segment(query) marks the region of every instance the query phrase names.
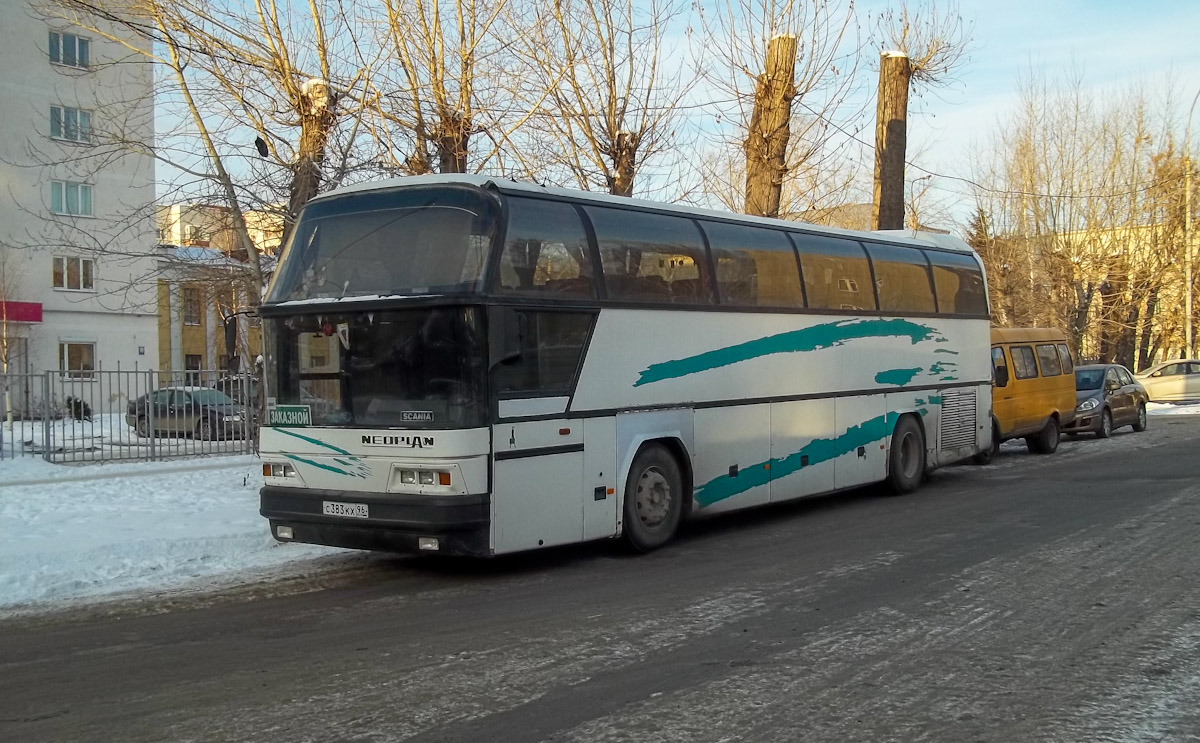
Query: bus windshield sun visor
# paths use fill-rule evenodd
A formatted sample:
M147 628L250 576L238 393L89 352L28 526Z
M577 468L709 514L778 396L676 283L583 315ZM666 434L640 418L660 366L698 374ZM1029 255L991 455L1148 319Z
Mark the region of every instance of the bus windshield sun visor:
M476 290L498 222L498 206L488 194L470 189L394 189L318 200L306 207L284 251L280 271L270 289L268 303L327 298L338 299L347 297L469 293Z

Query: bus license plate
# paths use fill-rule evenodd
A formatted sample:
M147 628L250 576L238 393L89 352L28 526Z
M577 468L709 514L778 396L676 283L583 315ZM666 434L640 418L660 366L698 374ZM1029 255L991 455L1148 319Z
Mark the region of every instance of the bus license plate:
M368 508L367 504L334 502L323 501L323 514L333 516L356 518L368 518Z

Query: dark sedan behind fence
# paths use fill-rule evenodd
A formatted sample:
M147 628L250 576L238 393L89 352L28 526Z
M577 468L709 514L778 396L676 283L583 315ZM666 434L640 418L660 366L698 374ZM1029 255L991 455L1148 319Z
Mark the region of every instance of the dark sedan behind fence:
M223 370L117 370L99 369L0 375L0 459L35 455L59 463L132 460L155 460L215 454L250 453L254 448L257 400L234 400L223 389L257 390L256 382L250 374L232 375Z

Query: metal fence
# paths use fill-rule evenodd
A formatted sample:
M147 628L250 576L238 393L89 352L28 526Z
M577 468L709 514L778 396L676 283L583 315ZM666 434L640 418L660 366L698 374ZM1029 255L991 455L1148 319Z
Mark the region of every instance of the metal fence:
M208 455L253 452L257 414L257 380L248 372L233 375L221 370L98 370L0 374L0 459L34 455L56 463L167 459Z

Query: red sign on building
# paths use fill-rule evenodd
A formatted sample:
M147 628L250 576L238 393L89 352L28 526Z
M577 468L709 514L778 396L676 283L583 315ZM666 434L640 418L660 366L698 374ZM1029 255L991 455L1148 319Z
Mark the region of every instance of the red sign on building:
M6 301L0 301L0 320L19 323L42 323L42 307L41 303Z

